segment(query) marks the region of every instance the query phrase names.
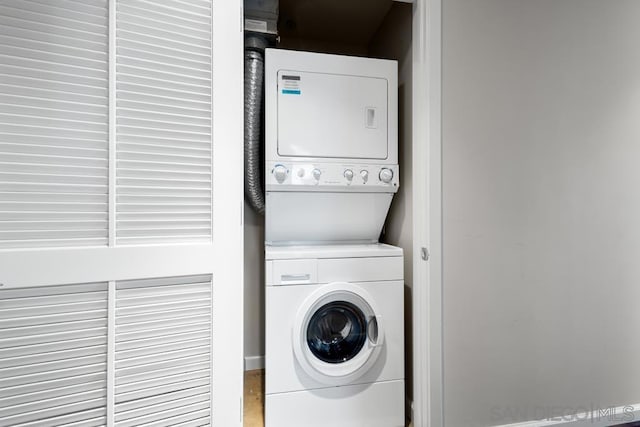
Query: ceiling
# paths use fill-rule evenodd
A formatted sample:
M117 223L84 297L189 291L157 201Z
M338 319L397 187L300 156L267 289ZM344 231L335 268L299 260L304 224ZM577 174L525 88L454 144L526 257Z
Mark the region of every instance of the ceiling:
M366 45L371 39L379 27L392 5L392 0L280 0L278 28L280 36L284 38L296 38Z

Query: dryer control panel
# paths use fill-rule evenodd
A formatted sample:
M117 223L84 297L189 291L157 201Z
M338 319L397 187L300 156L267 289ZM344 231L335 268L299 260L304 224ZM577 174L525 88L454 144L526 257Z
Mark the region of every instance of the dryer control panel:
M272 162L266 163L266 191L343 191L366 192L395 192L399 189L398 165L370 164L350 164L303 162Z

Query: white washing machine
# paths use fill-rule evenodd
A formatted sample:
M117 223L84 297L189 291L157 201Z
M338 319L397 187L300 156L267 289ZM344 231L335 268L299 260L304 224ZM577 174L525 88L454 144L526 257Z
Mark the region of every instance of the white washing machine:
M391 427L404 426L404 364L403 257L401 248L381 244L359 245L266 247L266 340L265 417L266 427Z
M266 194L265 239L269 245L353 243L377 243L394 193L398 190L397 115L397 61L272 49L267 49L265 55L265 180Z

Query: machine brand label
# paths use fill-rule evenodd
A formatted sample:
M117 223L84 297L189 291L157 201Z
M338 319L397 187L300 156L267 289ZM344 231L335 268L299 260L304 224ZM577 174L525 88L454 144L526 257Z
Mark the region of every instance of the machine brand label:
M301 95L301 84L300 86L301 78L299 75L282 75L282 95Z

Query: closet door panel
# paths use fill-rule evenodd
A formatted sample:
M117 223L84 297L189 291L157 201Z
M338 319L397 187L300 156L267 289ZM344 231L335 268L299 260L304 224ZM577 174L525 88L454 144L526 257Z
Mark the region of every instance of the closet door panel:
M106 424L107 366L107 283L84 284L0 290L0 426L57 425L81 421L85 425L102 425Z
M121 245L161 243L211 242L212 165L211 5L206 2L190 6L181 2L170 1L153 3L139 0L116 0L116 157L116 244Z
M108 41L108 12L106 0L86 4L64 1L12 1L4 1L0 7L0 249L81 246L102 246L108 243Z
M209 425L211 420L212 284L210 275L200 275L116 282L115 329L115 425L121 427L152 423L156 425L170 425L190 421Z

